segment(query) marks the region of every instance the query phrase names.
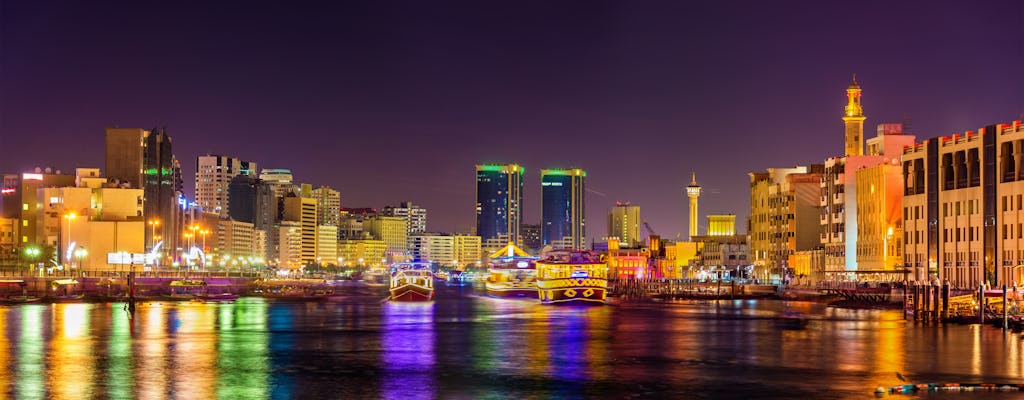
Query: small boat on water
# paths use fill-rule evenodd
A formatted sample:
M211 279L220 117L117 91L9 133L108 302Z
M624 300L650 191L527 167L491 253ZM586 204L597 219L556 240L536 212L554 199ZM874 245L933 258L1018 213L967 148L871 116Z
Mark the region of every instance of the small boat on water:
M29 304L41 302L41 298L28 296L11 296L9 297L0 298L0 305L12 305Z
M606 262L602 260L598 254L590 251L578 250L555 250L544 255L536 262L538 294L542 304L558 304L565 303L588 304L605 304L607 285L608 268Z
M434 293L434 288L433 284L434 277L431 271L429 263L421 262L405 262L394 264L392 268L389 291L390 291L390 300L394 301L411 302L423 302L432 300Z
M205 289L206 283L201 280L193 280L183 279L170 282L170 294L163 300L176 301L185 301L193 299Z
M205 293L197 295L193 298L194 301L207 302L228 302L237 300L239 296L235 294L231 293Z

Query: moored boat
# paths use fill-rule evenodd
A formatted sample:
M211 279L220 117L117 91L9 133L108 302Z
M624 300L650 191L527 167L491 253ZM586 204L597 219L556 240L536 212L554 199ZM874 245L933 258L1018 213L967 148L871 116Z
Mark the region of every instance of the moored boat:
M42 299L38 297L26 296L12 296L8 297L0 298L0 305L9 305L30 304L39 302Z
M607 285L607 265L598 254L589 251L575 250L559 250L548 253L536 262L538 294L542 304L578 303L587 304L605 304Z
M537 296L538 290L536 282L536 276L537 272L535 263L538 257L533 257L510 242L506 247L493 253L490 257L492 266L489 270L489 274L485 282L486 293L491 296L511 298L518 297L527 297L532 298Z
M432 300L434 294L433 277L429 263L415 262L396 263L392 268L390 283L390 298L393 301L412 302L422 302Z

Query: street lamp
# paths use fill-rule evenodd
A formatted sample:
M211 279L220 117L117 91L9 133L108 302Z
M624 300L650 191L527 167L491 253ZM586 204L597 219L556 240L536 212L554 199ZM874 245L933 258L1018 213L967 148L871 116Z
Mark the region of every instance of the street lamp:
M77 260L77 266L80 277L82 274L82 261L81 259L85 257L88 253L86 249L81 246L74 251L74 255Z
M26 257L32 260L32 264L30 264L29 269L31 271L35 264L35 260L40 256L41 252L40 248L35 246L27 247L23 250Z
M157 239L157 237L155 233L156 227L160 225L160 220L155 218L154 218L147 221L147 223L151 228L151 233L150 250L154 249Z
M73 220L78 217L74 211L70 211L64 215L64 218L68 220L68 232L67 243L69 247L71 242L71 227Z

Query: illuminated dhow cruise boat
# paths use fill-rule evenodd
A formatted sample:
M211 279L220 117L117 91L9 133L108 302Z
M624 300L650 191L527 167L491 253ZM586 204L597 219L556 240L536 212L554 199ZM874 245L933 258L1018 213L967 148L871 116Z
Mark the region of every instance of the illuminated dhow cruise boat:
M556 250L543 255L540 260L536 262L538 295L542 304L583 303L604 304L607 286L607 265L597 253L580 250Z
M485 283L486 294L497 297L527 297L532 298L537 296L536 273L535 263L537 258L530 255L510 242L506 247L495 252L490 255L491 264L490 273Z
M420 262L404 262L393 264L392 269L390 283L390 300L394 301L411 302L421 302L430 301L434 295L433 274L430 268L430 263Z

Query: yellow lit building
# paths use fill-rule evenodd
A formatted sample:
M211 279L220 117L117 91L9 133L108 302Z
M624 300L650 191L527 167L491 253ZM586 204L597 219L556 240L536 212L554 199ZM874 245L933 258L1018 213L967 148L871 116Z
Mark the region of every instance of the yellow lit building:
M648 249L644 248L620 248L618 240L611 238L608 242L608 251L607 260L609 271L609 278L622 280L631 279L644 279L652 277L654 273L650 268L650 253Z
M735 224L736 216L733 214L729 214L725 215L707 215L708 223L708 236L731 236L735 235Z
M608 220L608 238L616 238L622 247L631 248L639 247L640 243L640 207L633 205L628 202L624 203L616 202L616 204L609 213Z
M387 247L383 241L376 239L367 238L363 239L344 239L338 241L338 255L342 260L342 265L346 267L366 266L373 268L383 268L385 263L381 260L385 258Z
M279 268L293 270L298 269L305 265L308 261L303 258L304 253L303 248L304 243L302 235L302 228L299 222L292 221L281 221L279 228L278 241L279 239L279 257L277 261Z
M321 265L331 264L336 266L338 256L337 247L338 227L331 225L319 225L317 228L316 256L318 261Z
M780 278L788 269L789 256L796 252L817 248L821 239L821 225L819 219L819 197L823 165L819 165L801 166L793 168L771 168L764 172L750 173L751 207L749 222L748 241L750 252L750 262L754 266L753 277L763 281Z
M870 272L879 280L903 280L902 269L902 173L898 158L879 165L856 170L856 184L858 188L856 200L858 237L856 252L858 271L862 274Z
M907 278L916 281L928 281L937 278L959 288L973 288L986 283L994 286L1024 283L1024 185L1024 123L1015 120L1012 124L992 125L973 131L930 139L906 148L902 158L903 167L904 263L910 271Z
M383 241L387 246L388 252L394 254L405 253L407 250L407 223L406 218L375 215L367 218L363 221L363 231L369 234L374 238Z
M294 222L298 224L299 230L299 249L300 253L298 257L300 264L306 264L316 261L317 223L317 199L310 197L288 196L282 198L282 220ZM281 244L281 252L285 253L284 244L285 238L280 238ZM285 232L283 222L281 233ZM289 243L289 245L294 245L294 243Z

